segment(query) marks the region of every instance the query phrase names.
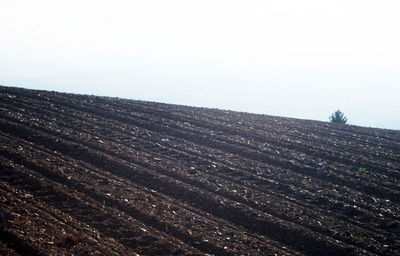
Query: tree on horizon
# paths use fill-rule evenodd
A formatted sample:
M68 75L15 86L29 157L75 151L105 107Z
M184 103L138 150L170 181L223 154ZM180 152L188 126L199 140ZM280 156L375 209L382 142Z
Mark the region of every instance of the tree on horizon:
M345 124L347 123L347 119L344 115L344 113L339 110L335 111L329 118L331 123Z

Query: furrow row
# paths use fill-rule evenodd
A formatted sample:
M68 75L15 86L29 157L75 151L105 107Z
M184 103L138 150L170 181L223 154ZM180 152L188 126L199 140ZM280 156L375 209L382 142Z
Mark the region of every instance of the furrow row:
M104 171L97 169L95 172L88 169L83 169L80 165L76 164L72 167L68 167L67 163L75 163L72 159L66 159L66 163L58 158L53 160L50 154L37 155L38 150L30 150L24 149L23 152L33 154L28 157L35 159L49 159L40 165L31 162L22 155L14 155L13 159L18 159L19 164L26 166L59 183L65 184L69 187L95 198L99 202L107 202L107 206L112 206L125 213L143 222L178 238L197 247L200 241L202 246L207 248L214 247L210 243L226 238L227 242L220 248L215 248L211 251L219 255L223 255L225 251L222 247L226 246L232 250L235 249L235 242L240 244L240 241L247 241L248 237L252 238L253 247L257 250L266 251L270 248L275 248L272 243L266 245L267 238L257 238L253 235L245 232L242 229L240 236L231 237L227 234L240 232L232 227L228 229L230 225L222 220L213 220L212 216L205 214L202 216L189 212L182 206L180 202L165 198L158 194L156 198L147 194L157 193L156 192L138 188L132 189L132 184L128 181L115 176L107 177L103 175ZM183 223L170 220L168 214L162 211L172 212L181 218L177 221L183 219ZM57 162L57 169L53 170L48 170L40 166L45 166L47 162ZM218 225L217 223L224 223L224 228L219 228L215 230ZM196 224L188 231L187 227L191 227L194 219ZM201 226L200 233L196 232L197 226ZM196 235L189 235L194 232ZM8 153L9 157L13 154ZM280 250L274 249L275 252Z
M291 244L296 243L297 249L301 250L301 245L310 243L315 235L311 232L299 227L294 229L288 226L285 221L272 216L233 202L212 194L206 191L202 192L198 191L195 192L187 189L183 186L172 179L167 179L167 177L159 176L156 172L148 170L144 172L128 172L129 164L122 161L117 162L112 159L107 159L106 156L102 156L99 152L92 152L88 149L71 152L64 146L59 146L60 142L50 138L53 136L46 136L35 134L33 141L43 141L48 148L52 148L82 160L88 161L93 165L97 167L111 169L129 177L131 181L141 182L143 186L151 187L156 190L160 190L160 186L166 188L161 192L170 196L183 199L195 204L204 210L221 218L224 218L235 224L249 229L262 235L266 235L274 239L284 243ZM319 239L311 242L322 247L326 243L330 244L324 249L331 248L337 250L348 250L337 247L336 242L325 236L324 241ZM16 131L22 127L9 129L7 132ZM251 222L256 224L249 226ZM280 233L280 237L275 235ZM259 227L267 227L266 229Z

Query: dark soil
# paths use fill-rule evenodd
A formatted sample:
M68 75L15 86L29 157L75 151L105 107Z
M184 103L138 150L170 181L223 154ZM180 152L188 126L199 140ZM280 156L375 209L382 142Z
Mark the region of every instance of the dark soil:
M0 255L400 255L400 131L387 130L235 112L112 98L0 87Z

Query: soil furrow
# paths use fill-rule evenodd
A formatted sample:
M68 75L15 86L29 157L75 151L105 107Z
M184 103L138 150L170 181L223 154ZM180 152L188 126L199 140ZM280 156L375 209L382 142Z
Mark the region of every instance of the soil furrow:
M360 179L362 174L365 173L369 172L368 170L375 169L376 167L377 166L367 165L364 164L364 168L365 168L369 169L367 170L363 172L356 172L358 176L354 176L358 179ZM332 157L328 154L323 154L326 160L333 160L336 162L341 162L340 158L336 157ZM276 158L276 154L273 152L277 150L269 150L268 153L269 155L273 154ZM354 160L345 160L345 163L353 163ZM398 172L390 172L397 177ZM249 148L257 151L257 148L251 147ZM286 145L288 146L287 148L293 147L293 143L292 145ZM294 157L293 153L292 155L289 155L290 159ZM242 146L247 146L248 148L248 145L242 144L239 145ZM320 155L321 158L321 151L320 149L318 154ZM299 149L298 146L299 145L295 145L297 150ZM341 168L338 168L339 172L341 172ZM169 126L177 126L173 124ZM288 157L288 155L282 155L287 157ZM281 152L280 154L285 151L279 151ZM350 172L350 174L354 173L355 172ZM379 168L382 170L385 170L381 168ZM113 116L111 113L110 116ZM228 133L231 134L232 132ZM132 112L131 116L133 114Z
M16 164L13 164L15 168L13 172L14 175L18 174L18 178L13 178L11 172L3 173L2 180L14 185L18 184L34 196L38 198L63 212L72 216L78 220L98 230L109 230L104 236L109 236L124 243L125 246L135 249L139 253L143 253L143 246L148 253L147 245L150 241L156 245L152 249L151 255L159 255L163 254L174 255L182 255L182 248L187 252L198 254L195 250L174 239L167 238L164 234L156 232L153 228L142 224L130 216L120 213L115 209L107 213L109 206L103 203L105 198L95 201L89 197L76 191L66 192L60 190L67 184L58 184L46 179L46 185L39 181L45 176L35 174L31 171L25 170L25 168ZM120 227L132 232L121 232ZM112 228L118 227L117 231ZM42 193L47 196L41 196ZM174 247L170 246L174 243Z
M278 214L278 217L284 218L284 219L289 220L291 219L286 218L285 218L286 217L281 215L279 216ZM228 196L228 198L232 199L233 198ZM270 210L269 213L271 213ZM347 242L349 242L348 240ZM226 198L226 195L225 196ZM237 199L236 200L237 202ZM276 214L275 215L276 217ZM293 220L292 219L292 221L293 221Z
M28 191L19 189L16 191L1 180L2 194L7 196L8 200L4 211L6 216L6 226L8 230L18 236L26 237L30 235L34 237L32 243L39 243L42 247L46 247L46 252L51 251L51 254L56 255L74 254L97 255L101 254L114 255L128 254L135 255L133 251L126 249L122 245L103 235L100 237L99 232L90 228L90 227L79 222L70 216L56 209L40 200L40 197L49 196L40 191L35 191L39 196L35 198L28 198ZM17 232L19 226L23 226L29 223L29 229L22 233ZM19 195L20 199L15 198L11 195ZM106 249L101 246L106 244Z
M381 188L377 188L371 187L373 188L368 188L367 191L377 192L378 190L379 194L383 194L387 191L379 191L383 189ZM357 182L357 186L360 187L359 183L360 182L356 181ZM328 173L327 176L330 177L331 177L330 173ZM392 198L399 198L396 196L392 196ZM347 183L343 183L341 184L345 184ZM375 194L374 194L375 196L377 195ZM314 178L316 177L315 175Z
M395 255L400 253L400 188L398 184L400 173L400 132L334 124L313 121L121 99L0 87L0 230L20 240L22 248L44 255L89 254L138 254L152 255L161 254L290 255L296 254L319 255ZM70 247L54 245L64 236L57 229L82 240ZM0 252L19 254L12 245L0 240Z
M181 234L173 225L169 225L167 219L165 218L154 219L154 217L147 216L137 210L135 210L122 202L127 201L131 192L125 193L125 195L120 194L123 191L113 191L113 194L118 192L120 198L114 198L103 193L100 194L96 192L96 188L100 185L112 181L102 181L97 184L93 182L101 177L93 177L89 183L85 183L81 176L77 177L77 181L73 183L74 177L68 175L74 175L78 171L76 166L74 169L74 173L69 173L65 178L51 171L42 170L43 168L30 162L22 156L13 156L9 154L7 158L18 159L18 163L28 167L31 169L44 175L59 183L66 184L70 187L75 189L95 199L99 202L107 201L107 206L112 206L124 212L148 225L156 227L159 230L166 231L163 229L167 228L169 234L171 234L187 242L191 242L196 247L196 243L199 241L204 241L207 237L211 242L212 234L205 233L203 238L196 238L186 235ZM218 255L223 255L227 253L221 248L214 248L213 251L217 252ZM147 208L152 209L152 204L155 209L161 208L156 206L157 202L153 201L147 204ZM202 242L202 247L211 248L214 246L206 242ZM161 204L178 206L180 204L174 203L161 202ZM200 220L199 216L188 216L185 218ZM181 213L175 207L174 213L175 211L181 216L188 214ZM258 247L265 251L267 247L264 244ZM231 233L233 231L223 230L223 234ZM208 222L203 222L203 226L208 224L211 220L206 221ZM59 161L58 164L58 168L62 167ZM207 229L212 231L212 225ZM3 156L6 152L0 152ZM140 199L144 201L144 196ZM162 213L158 212L158 216ZM66 173L65 168L63 173ZM128 199L131 201L135 199ZM229 248L233 248L231 245Z
M132 181L138 182L142 185L159 191L162 186L165 189L160 192L178 199L186 200L188 202L193 203L202 210L209 212L220 218L226 219L234 224L248 229L261 235L265 235L286 244L295 244L295 248L301 251L305 244L314 244L315 247L303 248L310 252L316 247L323 248L342 253L356 250L355 248L351 249L348 245L344 248L336 242L327 237L315 239L315 234L303 228L295 227L290 228L287 222L276 218L268 214L256 211L230 201L223 198L219 199L212 199L219 196L210 196L206 191L200 193L200 191L195 192L190 190L173 180L158 175L152 171L139 172L125 171L120 171L129 168L129 165L125 166L121 164L121 161L116 162L111 159L101 158L99 154L88 154L86 150L75 150L71 156L81 160L86 161L99 168L104 167L128 178ZM46 147L58 146L59 142L55 142L51 143L51 136L44 137L36 134L33 142L45 140ZM63 146L54 149L70 155L72 153ZM18 128L14 127L13 132L23 128Z
M284 217L286 216L280 216L275 214L274 212L268 211L269 213L275 215L273 216L277 216L283 218L287 220L291 220L289 219ZM228 198L232 199L233 198L228 196ZM354 212L354 209L351 211ZM226 195L222 195L225 196L226 198ZM251 206L254 207L254 205ZM291 221L293 221L292 219ZM220 194L221 196L221 193ZM237 199L236 200L237 202Z

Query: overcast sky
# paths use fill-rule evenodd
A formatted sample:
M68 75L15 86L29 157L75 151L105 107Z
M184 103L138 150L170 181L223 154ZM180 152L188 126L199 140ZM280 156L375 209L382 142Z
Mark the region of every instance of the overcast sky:
M2 0L0 4L0 84L11 86L111 96L197 106L212 107L258 113L327 121L330 114L339 108L347 115L350 124L395 129L400 129L400 1L371 0L278 0L274 1L196 0L86 1Z

